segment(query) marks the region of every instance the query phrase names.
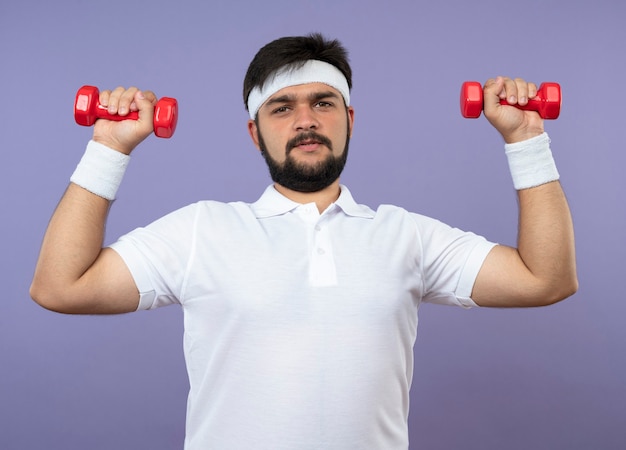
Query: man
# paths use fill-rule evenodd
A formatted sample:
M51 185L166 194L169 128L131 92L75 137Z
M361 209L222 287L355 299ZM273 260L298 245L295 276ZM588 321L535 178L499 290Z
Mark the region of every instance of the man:
M45 308L66 313L121 313L175 303L183 306L185 326L185 354L190 382L185 449L407 449L408 443L407 416L418 308L422 302L503 307L548 305L570 296L577 288L572 221L539 114L498 103L501 98L522 106L537 94L535 84L499 77L484 85L484 113L504 139L520 209L518 248L494 245L483 238L393 206L381 206L375 211L357 203L338 179L346 160L355 113L350 104L351 72L344 47L319 35L279 39L261 48L250 65L244 81L244 101L249 112L248 133L267 162L274 182L254 204L201 202L183 208L125 236L109 248L101 248L107 214L132 150L151 133L155 93L134 88L101 92L100 100L113 115L139 111L139 121L97 121L93 138L48 226L30 295Z

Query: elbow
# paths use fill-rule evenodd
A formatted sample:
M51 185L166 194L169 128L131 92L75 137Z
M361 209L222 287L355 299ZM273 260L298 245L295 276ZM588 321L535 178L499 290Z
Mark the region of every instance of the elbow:
M56 304L51 297L48 290L41 286L34 280L31 284L29 291L29 295L34 302L40 306L46 309L57 312Z
M562 301L574 295L578 290L579 286L578 279L575 273L566 279L561 279L547 287L543 296L541 296L541 300L537 306L548 306Z
M56 293L51 287L33 280L30 287L29 292L31 299L40 306L50 311L58 313L69 313L71 312L63 296Z
M579 282L576 274L574 274L570 282L569 286L569 290L567 294L564 298L565 298L569 297L573 295L578 291L579 287Z

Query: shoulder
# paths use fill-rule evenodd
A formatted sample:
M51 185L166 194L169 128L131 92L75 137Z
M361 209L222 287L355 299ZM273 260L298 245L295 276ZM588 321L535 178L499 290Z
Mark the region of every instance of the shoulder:
M426 229L439 227L441 226L448 227L446 224L434 218L417 213L412 212L402 207L387 204L383 204L376 209L374 218L379 221L388 222L405 223L411 226L415 226L419 229Z
M390 205L381 205L376 212L375 219L385 226L389 231L398 233L402 230L411 232L416 239L424 246L431 248L446 248L452 245L459 245L463 243L469 243L485 240L485 238L471 231L464 230L441 221L441 220L418 213L411 212L401 207Z
M202 200L187 205L173 211L161 217L158 221L165 220L185 220L203 218L207 218L213 216L222 217L230 215L238 215L245 214L250 211L250 205L243 202L224 202L212 200Z

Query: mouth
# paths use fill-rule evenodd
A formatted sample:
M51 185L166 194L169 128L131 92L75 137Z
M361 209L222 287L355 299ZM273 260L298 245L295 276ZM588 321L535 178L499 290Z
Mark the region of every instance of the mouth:
M299 149L303 151L307 151L308 152L317 150L322 144L321 142L315 139L305 139L307 140L298 141L294 147Z
M295 138L289 142L287 147L289 152L294 149L297 149L301 151L310 153L319 150L323 146L325 146L332 151L332 145L329 140L324 136L319 135L315 133L307 133L307 135L301 135Z

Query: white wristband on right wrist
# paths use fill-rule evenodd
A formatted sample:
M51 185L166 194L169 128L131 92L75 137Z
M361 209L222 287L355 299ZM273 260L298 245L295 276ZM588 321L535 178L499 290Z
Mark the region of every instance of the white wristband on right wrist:
M550 147L550 139L545 131L543 134L524 141L510 144L505 144L505 153L507 157L514 186L516 190L520 190L538 186L559 179L559 174L554 161Z
M118 189L130 160L130 156L117 151L97 142L90 140L82 158L71 177L70 181L92 193L108 200L114 200Z

